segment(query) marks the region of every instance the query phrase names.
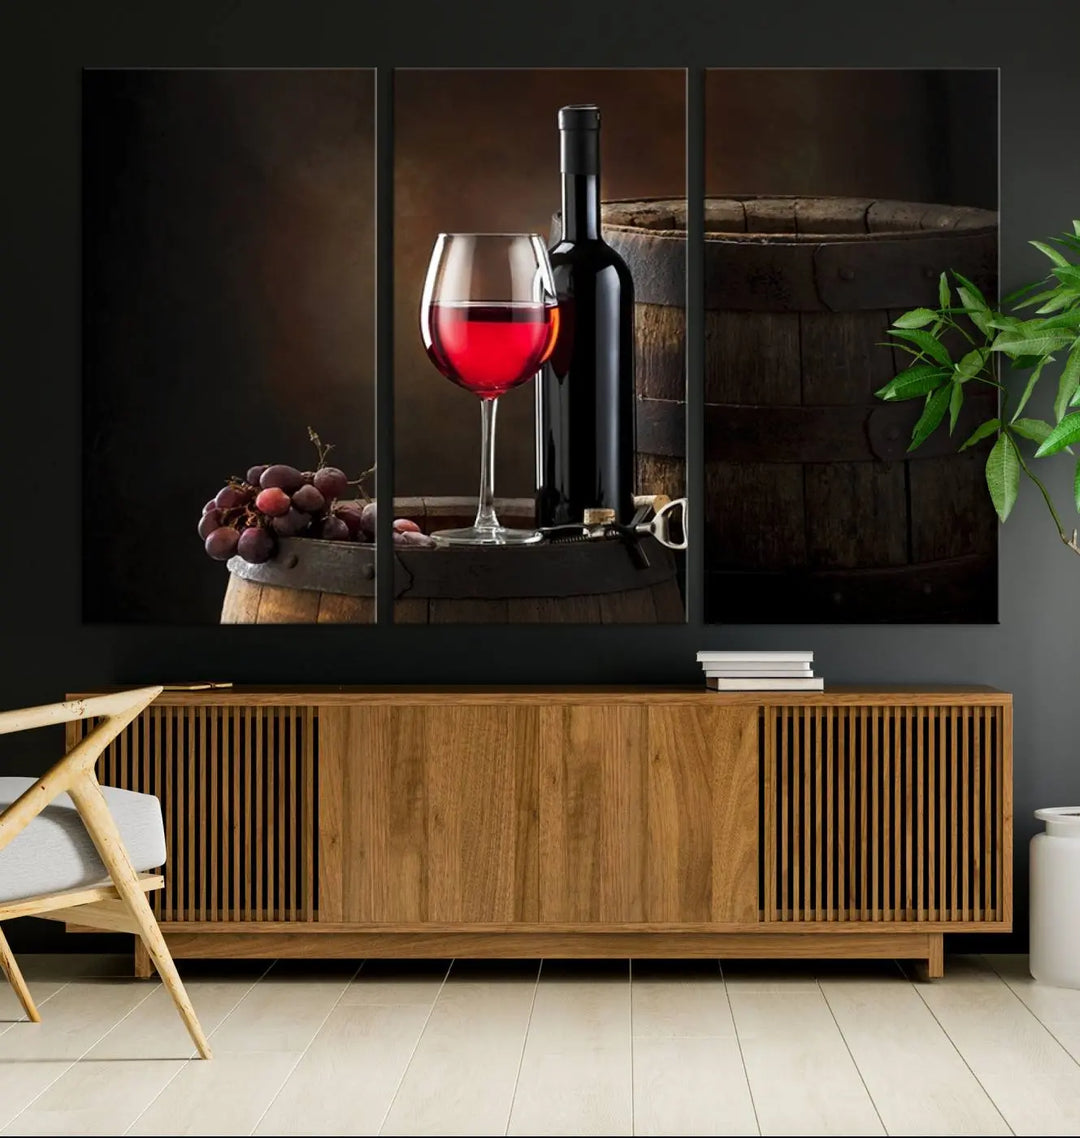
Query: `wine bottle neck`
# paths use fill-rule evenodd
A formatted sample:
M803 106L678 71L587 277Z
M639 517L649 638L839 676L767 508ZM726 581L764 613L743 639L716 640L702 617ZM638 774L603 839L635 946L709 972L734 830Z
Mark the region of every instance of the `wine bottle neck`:
M560 115L560 165L563 181L563 237L567 240L594 240L600 238L600 156L598 118L594 108L584 108L584 125L569 122L562 117L573 108L564 108Z
M563 173L562 220L562 237L566 241L596 240L600 238L600 200L598 175Z

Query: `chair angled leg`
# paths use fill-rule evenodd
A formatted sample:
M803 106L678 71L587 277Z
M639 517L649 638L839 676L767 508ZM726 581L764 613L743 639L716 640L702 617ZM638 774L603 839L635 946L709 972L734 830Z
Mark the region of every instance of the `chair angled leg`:
M17 996L29 1020L33 1022L41 1022L41 1017L35 1005L20 969L1 929L0 931L0 967Z
M90 774L70 788L69 793L76 806L120 896L138 927L140 937L163 982L201 1057L207 1060L213 1056L211 1050L147 899L121 840L121 836L95 778Z

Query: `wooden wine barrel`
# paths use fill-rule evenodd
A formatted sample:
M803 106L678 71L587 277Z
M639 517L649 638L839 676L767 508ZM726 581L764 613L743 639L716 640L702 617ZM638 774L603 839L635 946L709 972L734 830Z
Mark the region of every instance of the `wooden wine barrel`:
M395 549L395 623L681 623L685 617L673 553L650 537L641 542L650 564L640 568L620 541L605 541L492 548ZM258 566L233 557L220 623L372 623L375 618L375 545L293 538L281 541L275 558ZM416 498L396 500L395 516L410 517L426 529L450 528L472 523L476 500ZM532 525L532 500L501 500L495 506L505 524Z
M987 445L957 455L959 443L977 423L996 414L993 388L972 384L953 439L943 429L912 456L905 451L922 401L885 405L872 394L907 364L908 356L881 346L891 321L903 310L938 303L938 275L947 268L961 272L993 297L997 287L997 214L983 210L916 203L838 198L742 197L707 200L705 224L705 499L706 619L711 622L988 621L996 619L996 521L985 490L983 470ZM681 200L609 201L603 208L605 238L626 258L635 282L639 493L680 487L685 454L685 202Z

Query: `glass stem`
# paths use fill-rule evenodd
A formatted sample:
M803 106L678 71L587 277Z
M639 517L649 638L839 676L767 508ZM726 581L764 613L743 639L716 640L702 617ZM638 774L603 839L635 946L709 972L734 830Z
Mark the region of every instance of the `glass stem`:
M494 480L495 434L497 398L481 399L481 417L482 421L481 444L481 467L478 509L474 525L478 529L488 531L495 530L499 524L494 511Z

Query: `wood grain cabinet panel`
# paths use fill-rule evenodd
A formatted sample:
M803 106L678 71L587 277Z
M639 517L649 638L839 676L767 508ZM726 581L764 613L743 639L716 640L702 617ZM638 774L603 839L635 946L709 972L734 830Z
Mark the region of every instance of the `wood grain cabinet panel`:
M601 923L742 922L758 920L757 854L758 846L758 713L756 708L643 703L627 705L562 705L540 709L540 919L544 922Z
M320 897L320 920L340 922L508 922L537 920L537 708L491 704L454 706L365 706L322 708L320 712Z

